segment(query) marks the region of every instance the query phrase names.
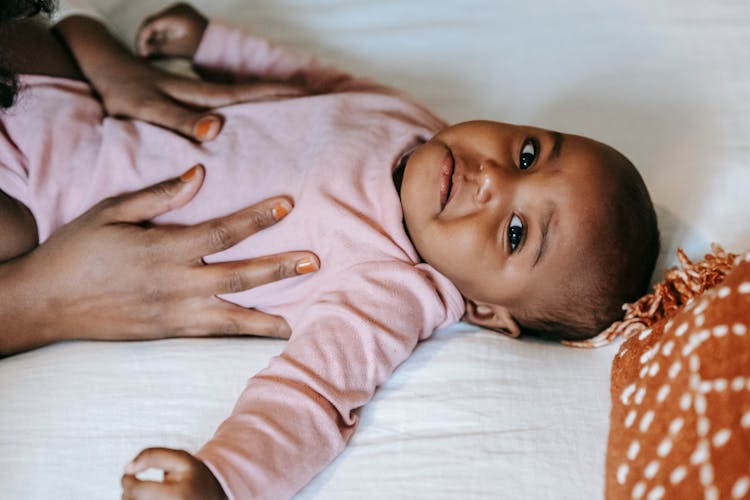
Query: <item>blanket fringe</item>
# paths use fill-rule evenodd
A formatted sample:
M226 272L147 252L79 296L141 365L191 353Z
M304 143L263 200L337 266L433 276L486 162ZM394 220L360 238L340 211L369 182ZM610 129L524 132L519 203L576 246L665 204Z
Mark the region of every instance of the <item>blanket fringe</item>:
M676 266L666 271L664 280L654 285L653 292L645 295L636 301L622 306L625 312L623 321L617 321L593 338L581 341L562 341L565 345L574 347L591 348L603 346L620 337L627 339L642 332L658 322L672 317L691 300L722 282L724 278L736 265L737 254L725 252L721 245L711 244L712 253L706 254L704 260L693 264L680 247L677 252L681 269Z

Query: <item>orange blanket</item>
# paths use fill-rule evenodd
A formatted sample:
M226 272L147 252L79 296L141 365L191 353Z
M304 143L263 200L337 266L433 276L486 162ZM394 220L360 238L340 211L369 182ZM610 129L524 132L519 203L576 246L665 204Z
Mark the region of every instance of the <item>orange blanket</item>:
M655 294L641 300L641 309L651 308L656 321L647 328L648 321L641 320L639 331L622 344L613 362L611 386L612 405L606 467L606 498L611 499L723 499L750 498L750 331L750 253L741 257L725 254L719 249L718 257L709 255L705 262L694 265L681 254L683 269L670 271L660 293L658 284ZM683 293L669 294L663 290L681 288ZM679 299L692 296L684 307Z

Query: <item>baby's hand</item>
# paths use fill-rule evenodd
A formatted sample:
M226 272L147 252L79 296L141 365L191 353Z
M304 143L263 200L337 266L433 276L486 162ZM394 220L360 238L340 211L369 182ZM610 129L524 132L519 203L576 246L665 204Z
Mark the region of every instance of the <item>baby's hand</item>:
M190 5L183 3L177 3L145 19L137 32L135 45L137 53L143 57L179 57L192 58L198 47L208 23L207 19Z
M226 499L223 489L205 464L186 451L163 448L149 448L140 452L133 461L125 467L121 482L123 489L122 498L129 500L161 498L206 500L221 499ZM150 481L137 479L136 475L150 468L160 469L164 471L163 481Z

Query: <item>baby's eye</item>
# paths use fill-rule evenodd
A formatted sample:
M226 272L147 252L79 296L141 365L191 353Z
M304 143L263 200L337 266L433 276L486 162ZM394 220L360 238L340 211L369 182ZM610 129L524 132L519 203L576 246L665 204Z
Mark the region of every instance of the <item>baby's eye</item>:
M536 158L537 150L536 142L532 139L527 139L524 143L521 151L519 161L519 165L522 170L528 169L530 167L534 164Z
M513 215L510 224L508 228L508 240L511 252L515 251L523 239L524 233L524 228L523 223L517 215Z

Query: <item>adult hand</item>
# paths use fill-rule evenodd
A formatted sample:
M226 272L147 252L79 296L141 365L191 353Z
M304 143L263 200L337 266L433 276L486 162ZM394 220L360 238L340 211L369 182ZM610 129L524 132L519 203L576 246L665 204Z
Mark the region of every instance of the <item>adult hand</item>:
M218 500L225 499L226 495L215 477L205 464L186 451L163 448L149 448L140 452L133 461L126 466L121 481L123 489L122 500L129 500L169 499L190 500ZM164 481L152 481L138 479L135 475L150 468L164 470Z
M284 83L256 82L234 84L218 83L193 79L171 73L155 67L126 50L98 21L84 16L71 16L58 23L56 28L72 52L82 72L99 95L105 110L109 115L137 118L172 130L194 140L205 141L211 140L217 136L223 124L220 116L207 110L238 103L304 95L305 91L301 87Z
M318 258L310 252L293 252L234 262L203 264L202 257L226 249L283 218L293 208L289 199L282 197L272 198L230 215L191 226L153 226L147 221L189 202L201 186L205 173L203 166L196 166L181 177L163 182L143 190L104 200L78 218L56 231L48 240L28 254L0 266L0 313L6 330L0 337L0 354L14 353L65 339L133 340L233 334L250 334L287 338L291 331L283 318L244 308L217 298L216 294L233 293L285 278L318 270Z

